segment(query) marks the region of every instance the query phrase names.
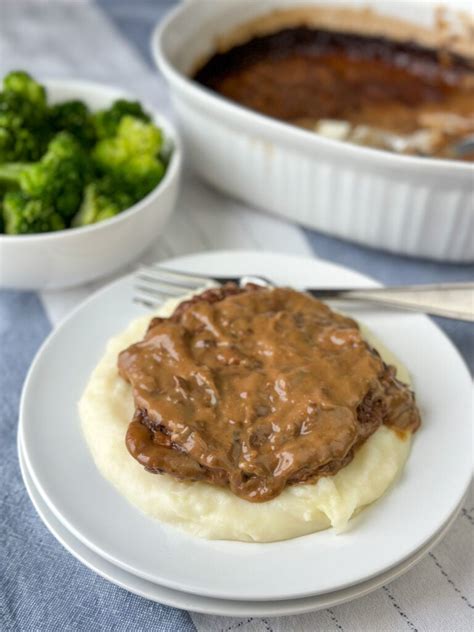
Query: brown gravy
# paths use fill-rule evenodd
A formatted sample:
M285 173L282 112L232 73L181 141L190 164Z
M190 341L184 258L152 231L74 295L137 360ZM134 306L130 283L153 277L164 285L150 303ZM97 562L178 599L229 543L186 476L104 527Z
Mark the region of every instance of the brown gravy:
M463 57L425 48L414 43L393 41L382 37L367 36L299 26L256 37L225 52L214 54L195 74L193 79L214 91L244 106L266 115L312 129L319 120L345 120L353 126L366 126L402 135L408 135L427 128L433 135L428 155L456 159L452 146L474 132L474 73L472 65Z
M412 392L394 377L394 369L384 364L377 352L364 341L356 321L333 312L326 305L307 295L290 289L261 289L250 285L244 292L234 285L210 290L179 306L171 318L153 318L143 340L131 346L119 355L119 373L132 385L136 411L127 433L126 442L130 454L151 472L165 472L183 480L200 480L226 487L245 500L259 502L270 500L282 492L287 485L316 482L321 476L332 475L352 460L355 450L384 422L404 433L418 429L420 420Z

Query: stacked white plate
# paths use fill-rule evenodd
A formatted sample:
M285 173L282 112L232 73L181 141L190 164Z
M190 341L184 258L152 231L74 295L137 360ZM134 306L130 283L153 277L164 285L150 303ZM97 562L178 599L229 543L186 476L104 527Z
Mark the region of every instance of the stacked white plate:
M433 323L425 316L343 306L366 325L410 370L424 423L415 437L412 451L403 475L382 499L359 514L347 532L339 535L330 530L287 541L267 544L212 541L192 537L143 515L118 494L99 474L82 436L76 406L90 374L104 350L106 341L144 311L131 302L132 279L126 276L90 298L53 332L37 355L25 384L21 406L18 450L23 477L33 503L50 532L81 562L112 582L149 599L192 611L226 615L277 616L305 612L334 605L362 596L405 572L438 542L455 519L471 477L472 440L470 415L472 390L470 376L455 348ZM231 275L262 274L277 283L301 288L313 286L373 286L372 280L335 265L313 259L247 252L222 252L192 256L167 262L167 266L199 273Z

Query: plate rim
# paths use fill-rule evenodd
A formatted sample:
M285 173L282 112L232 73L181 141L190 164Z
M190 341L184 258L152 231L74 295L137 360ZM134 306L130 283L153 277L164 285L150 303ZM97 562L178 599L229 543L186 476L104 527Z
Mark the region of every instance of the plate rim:
M189 262L197 257L211 260L216 257L237 256L241 257L246 255L272 259L289 259L299 262L312 260L315 264L320 263L330 268L334 268L347 274L349 272L367 286L377 284L371 278L340 265L320 259L305 256L247 250L243 251L234 250L199 253L174 258L161 262L172 267ZM20 418L19 431L24 439L25 428L24 417L25 402L30 381L34 375L36 365L42 354L60 330L68 324L80 312L93 302L117 286L124 283L131 278L132 274L127 274L101 288L88 297L69 314L62 321L58 327L54 328L40 347L30 368L23 389L20 407ZM48 496L31 464L27 447L24 448L25 457L28 462L31 476L49 508L59 521L84 544L100 556L130 573L152 582L157 583L157 579L103 551L87 538L75 529L61 513ZM264 596L246 595L233 596L226 592L218 593L217 598L239 601L243 599L255 602L276 599L286 600L302 598L332 592L359 584L361 580L347 582L336 589L322 590L316 592L312 589L304 592L276 596L268 594ZM159 578L159 583L171 589L213 598L217 595L208 589L203 590L194 586L187 586L182 583L167 579ZM468 374L467 368L462 358L451 340L428 317L419 315L415 316L411 315L412 318L422 319L441 336L462 363L464 371ZM366 576L362 581L368 580L384 571L397 566L398 564L411 557L411 552L382 570ZM430 540L427 536L412 553L414 554ZM470 481L465 482L464 494ZM23 445L27 445L25 439Z
M459 515L465 500L466 494L453 513L437 534L423 547L407 560L377 576L364 582L334 592L294 599L265 602L230 600L188 593L164 586L139 577L113 564L75 537L50 511L28 472L28 467L23 455L20 434L17 438L17 453L22 479L30 501L43 524L61 546L81 564L104 579L121 588L141 597L167 606L192 612L217 616L294 616L337 606L367 596L388 583L401 577L419 563L446 535ZM172 598L155 598L145 591L135 587L131 588L126 582L117 580L112 574L114 570L124 573L132 580L139 581L169 592L179 600L181 595L189 599L208 600L212 604L226 607L226 611L219 609L210 609L204 604L191 607L178 603ZM86 561L75 548L79 544L98 560ZM51 526L51 518L57 521L59 528L64 529L72 540L72 545L63 535L58 534L57 525ZM101 562L111 566L111 573L99 569L96 565ZM246 606L245 614L235 608ZM36 493L45 506L39 507L38 499ZM320 599L322 603L312 603Z

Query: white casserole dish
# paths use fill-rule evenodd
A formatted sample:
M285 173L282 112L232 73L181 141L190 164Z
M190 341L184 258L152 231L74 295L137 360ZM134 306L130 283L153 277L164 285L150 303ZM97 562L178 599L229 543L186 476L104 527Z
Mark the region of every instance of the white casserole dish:
M446 160L405 156L328 139L246 109L211 92L188 78L198 62L213 53L218 39L246 21L277 8L323 3L312 0L293 2L289 0L227 0L221 3L214 0L187 1L171 13L155 31L151 42L154 57L170 86L172 100L179 118L187 152L197 172L206 180L223 191L248 203L320 231L373 247L414 256L453 261L474 261L474 167L470 164ZM435 2L384 2L344 0L330 4L350 7L371 6L380 13L406 18L421 25L429 25L434 18ZM469 2L450 2L452 9L469 9Z
M156 124L163 128L166 137L173 145L173 152L164 179L142 200L113 218L84 227L67 229L53 232L25 235L10 235L0 234L0 288L37 289L57 289L81 284L111 273L137 258L160 234L174 207L179 188L182 154L180 141L173 126L145 103L144 109L151 113ZM114 100L121 98L136 100L134 96L106 85L83 81L66 80L44 81L47 90L49 102L54 103L70 99L81 99L93 110L109 107Z

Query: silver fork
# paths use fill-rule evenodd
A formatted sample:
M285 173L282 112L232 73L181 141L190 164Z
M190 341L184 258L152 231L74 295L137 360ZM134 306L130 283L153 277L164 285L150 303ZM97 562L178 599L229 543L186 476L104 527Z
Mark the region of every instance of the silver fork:
M319 299L365 302L466 321L474 322L474 283L447 283L427 285L412 285L376 288L308 288L303 291ZM208 287L232 282L242 287L249 283L270 287L274 285L270 280L258 275L246 275L238 277L208 276L172 270L158 265L146 266L136 271L133 300L150 308L156 307L169 298L176 298Z

